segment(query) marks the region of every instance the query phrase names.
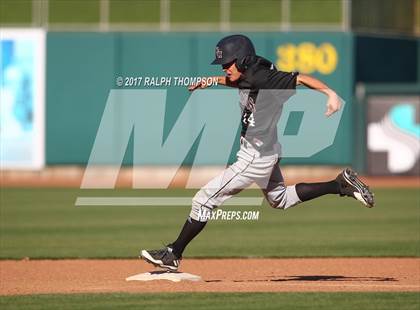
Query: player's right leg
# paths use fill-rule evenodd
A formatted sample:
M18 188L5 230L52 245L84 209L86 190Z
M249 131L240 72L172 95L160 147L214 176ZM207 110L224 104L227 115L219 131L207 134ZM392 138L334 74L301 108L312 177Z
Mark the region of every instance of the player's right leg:
M252 164L252 160L247 160L239 158L238 161L226 169L197 192L192 201L192 206L190 215L184 224L178 237L175 241L159 250L142 250L141 255L146 261L162 268L174 271L178 269L180 260L182 259L182 255L186 247L204 228L211 215L211 211L221 205L225 201L253 183L253 179L247 175L247 171Z
M148 262L154 265L154 266L163 268L168 270L175 271L178 269L180 261L180 258L179 258L173 254L172 249L168 246L164 248L157 250L141 250L141 257L143 258Z

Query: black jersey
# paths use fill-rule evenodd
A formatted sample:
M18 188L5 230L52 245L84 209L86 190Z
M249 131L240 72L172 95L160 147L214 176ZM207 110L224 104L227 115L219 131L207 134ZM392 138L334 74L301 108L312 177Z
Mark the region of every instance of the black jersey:
M237 83L239 89L241 114L241 136L254 145L255 148L261 151L272 151L274 144L278 143L277 132L277 125L282 111L283 105L295 92L296 86L297 72L286 72L278 71L271 62L259 56L248 57L245 64L248 67Z

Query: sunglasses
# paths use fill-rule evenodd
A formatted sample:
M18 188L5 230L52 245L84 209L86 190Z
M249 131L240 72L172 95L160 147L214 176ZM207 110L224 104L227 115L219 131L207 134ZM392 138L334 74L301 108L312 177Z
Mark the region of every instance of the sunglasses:
M226 64L223 64L222 67L223 69L227 69L232 66L233 62L234 64L236 60L235 60L233 61L232 61Z

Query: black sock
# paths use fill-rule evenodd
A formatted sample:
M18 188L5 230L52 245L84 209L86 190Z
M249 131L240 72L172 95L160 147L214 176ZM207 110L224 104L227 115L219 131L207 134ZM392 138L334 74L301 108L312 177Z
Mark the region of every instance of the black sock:
M189 217L186 221L176 241L171 244L172 250L173 248L173 252L178 258L182 257L182 254L185 248L193 238L199 234L206 224L206 222L200 222L193 219Z
M334 180L329 182L313 183L300 183L295 185L296 191L298 196L301 201L305 201L313 199L321 196L327 194L339 194L339 184Z

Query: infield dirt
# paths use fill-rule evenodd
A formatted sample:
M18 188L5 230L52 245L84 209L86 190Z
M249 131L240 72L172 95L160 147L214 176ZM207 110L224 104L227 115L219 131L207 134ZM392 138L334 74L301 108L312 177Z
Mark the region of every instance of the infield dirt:
M296 292L313 291L322 292L345 291L420 291L420 258L295 258L293 259L186 259L182 262L181 271L200 275L204 281L175 283L163 280L146 282L126 282L125 278L132 275L155 270L152 266L140 260L26 260L16 261L8 260L0 261L0 295L12 295L50 293L89 293L112 292L275 292Z

